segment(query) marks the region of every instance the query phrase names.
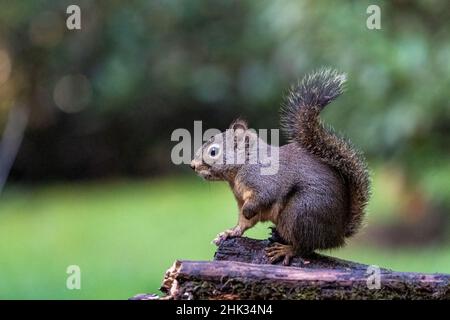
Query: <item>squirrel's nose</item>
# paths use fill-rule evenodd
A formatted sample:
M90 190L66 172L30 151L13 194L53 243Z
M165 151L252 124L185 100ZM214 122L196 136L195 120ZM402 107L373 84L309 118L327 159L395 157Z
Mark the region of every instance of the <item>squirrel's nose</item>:
M194 163L194 162L193 160L190 164L191 169L195 170L195 166L196 167Z

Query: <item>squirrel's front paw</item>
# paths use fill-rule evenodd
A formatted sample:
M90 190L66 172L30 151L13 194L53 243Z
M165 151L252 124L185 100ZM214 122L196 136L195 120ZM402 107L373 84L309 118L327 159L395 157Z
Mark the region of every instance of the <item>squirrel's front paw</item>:
M216 245L218 246L221 242L231 237L241 236L242 234L239 227L235 227L235 228L225 230L224 232L219 233L216 237L212 242Z
M218 246L219 246L220 243L228 238L229 236L226 232L226 231L219 233L214 239L212 242L214 244Z

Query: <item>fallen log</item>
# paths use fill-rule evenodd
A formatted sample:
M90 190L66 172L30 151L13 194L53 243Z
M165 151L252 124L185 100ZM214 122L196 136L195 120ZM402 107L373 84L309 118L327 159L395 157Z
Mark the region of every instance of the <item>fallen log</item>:
M215 255L214 261L177 261L166 273L161 290L165 295L164 299L327 299L450 299L450 275L444 274L427 274L407 272L397 272L387 269L352 262L317 254L310 256L306 259L294 258L290 267L269 264L263 250L270 242L245 238L234 238L223 242L219 247ZM155 295L139 295L133 299L154 299Z

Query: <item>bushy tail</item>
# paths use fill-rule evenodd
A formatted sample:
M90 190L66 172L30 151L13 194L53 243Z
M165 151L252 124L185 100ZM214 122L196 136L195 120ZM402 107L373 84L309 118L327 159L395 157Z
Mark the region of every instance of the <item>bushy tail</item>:
M342 94L346 78L345 74L341 74L334 70L328 69L322 69L305 77L298 85L293 87L286 98L281 110L281 121L283 129L291 141L295 141L329 165L335 168L344 176L349 189L350 197L350 216L346 228L345 236L350 236L356 233L360 227L364 216L364 211L370 196L370 181L366 163L361 153L347 141L338 135L330 128L326 128L319 118L319 114L327 104Z

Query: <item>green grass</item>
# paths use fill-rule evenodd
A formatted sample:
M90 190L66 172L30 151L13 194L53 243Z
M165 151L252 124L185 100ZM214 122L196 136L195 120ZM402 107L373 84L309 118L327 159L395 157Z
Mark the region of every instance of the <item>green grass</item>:
M211 241L218 232L234 225L236 218L236 206L230 191L224 183L207 183L197 178L167 178L161 180L66 184L22 188L17 186L8 189L2 196L0 207L0 299L48 299L52 298L61 299L125 299L137 293L148 292L157 293L165 270L177 259L211 259L215 250ZM333 255L405 271L450 272L450 248L434 248L421 250L393 252L374 248L361 247L354 243L344 249L331 252ZM66 268L73 264L81 266L81 290L67 290L66 285ZM247 235L262 239L268 234L267 225L259 225ZM379 200L374 199L375 210Z

